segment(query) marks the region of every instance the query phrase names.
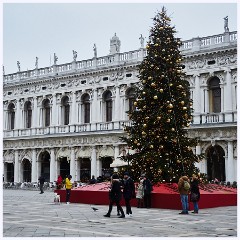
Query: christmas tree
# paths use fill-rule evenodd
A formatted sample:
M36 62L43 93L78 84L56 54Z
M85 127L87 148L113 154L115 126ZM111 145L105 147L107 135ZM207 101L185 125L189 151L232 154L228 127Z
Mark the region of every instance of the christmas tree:
M179 48L182 44L179 38L174 37L175 32L175 27L171 27L171 20L167 15L164 6L162 11L157 13L153 20L154 24L150 31L149 40L146 47L147 51L147 55L139 66L139 83L136 87L136 100L134 103L134 108L128 111L129 117L132 122L132 126L125 126L124 129L127 133L127 137L123 137L122 140L127 143L128 147L135 151L135 154L123 156L124 160L129 162L131 166L131 174L136 180L142 173L146 173L153 182L177 182L182 173L190 176L194 173L198 175L199 171L194 164L199 161L199 157L193 153L192 148L196 146L198 139L190 139L187 135L187 129L192 121L192 101L190 97L189 83L185 78L182 62L183 58L180 53Z

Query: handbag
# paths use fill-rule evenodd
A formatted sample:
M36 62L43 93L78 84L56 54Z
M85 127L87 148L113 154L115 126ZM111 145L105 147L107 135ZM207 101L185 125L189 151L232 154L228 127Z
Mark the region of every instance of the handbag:
M191 196L190 197L192 202L194 202L198 200L198 194L195 193L191 193Z

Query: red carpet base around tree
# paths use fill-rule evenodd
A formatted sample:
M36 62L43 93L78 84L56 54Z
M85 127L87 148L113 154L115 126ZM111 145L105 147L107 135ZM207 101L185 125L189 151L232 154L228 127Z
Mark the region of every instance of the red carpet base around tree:
M237 206L237 189L218 185L216 184L200 184L200 193L201 195L199 203L199 209L207 208L211 208L225 206ZM80 203L96 205L109 205L109 189L110 183L105 182L91 185L77 187L72 189L71 192L70 202L75 203ZM181 205L180 196L177 190L177 184L171 184L165 183L158 186L153 186L152 199L152 208L173 209L181 209ZM65 202L66 198L66 192L65 188L60 190L55 190L55 192L59 194L61 199L61 202ZM136 198L131 200L131 205L137 207L137 202ZM190 210L193 210L193 205L194 204L190 203ZM122 198L121 204L124 206L124 202Z

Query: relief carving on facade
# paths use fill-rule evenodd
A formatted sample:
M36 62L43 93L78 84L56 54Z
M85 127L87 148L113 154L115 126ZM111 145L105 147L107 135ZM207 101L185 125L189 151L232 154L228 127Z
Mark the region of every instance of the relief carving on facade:
M231 76L232 82L236 83L237 81L237 70L232 70L231 72Z

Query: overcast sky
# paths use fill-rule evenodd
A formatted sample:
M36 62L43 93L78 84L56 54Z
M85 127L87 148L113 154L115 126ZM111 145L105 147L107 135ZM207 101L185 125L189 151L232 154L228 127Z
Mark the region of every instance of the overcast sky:
M35 68L35 58L39 58L39 67L46 67L53 63L53 55L55 52L58 57L58 65L73 61L72 49L78 52L78 56L77 60L89 59L93 57L93 44L96 43L98 56L104 56L109 54L110 44L110 38L116 33L121 41L121 46L120 51L122 52L139 49L140 45L139 37L141 33L148 41L149 30L153 25L152 19L155 15L158 9L160 11L163 5L167 8L167 12L172 20L172 25L175 25L178 32L176 36L183 40L187 40L198 36L202 37L224 33L224 17L228 16L229 29L232 31L237 31L237 3L163 3L158 3L31 3L3 3L3 64L5 68L5 74L17 72L17 61L19 61L21 66L21 71Z

